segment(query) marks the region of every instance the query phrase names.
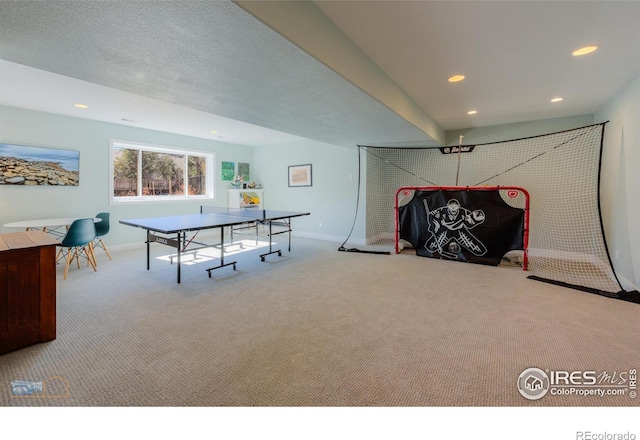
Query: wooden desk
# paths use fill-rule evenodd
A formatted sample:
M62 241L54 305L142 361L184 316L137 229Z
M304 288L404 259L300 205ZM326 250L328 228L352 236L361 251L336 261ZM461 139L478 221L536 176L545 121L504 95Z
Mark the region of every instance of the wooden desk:
M56 275L55 262L56 246L59 242L40 230L0 234L0 354L37 343L50 341L56 339Z

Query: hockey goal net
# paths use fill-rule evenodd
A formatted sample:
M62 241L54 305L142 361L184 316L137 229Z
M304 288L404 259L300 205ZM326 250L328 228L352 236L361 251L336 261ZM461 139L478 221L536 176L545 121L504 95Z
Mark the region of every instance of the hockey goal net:
M433 148L399 148L358 146L364 152L362 165L366 171L366 210L366 244L394 246L396 232L395 199L398 188L413 187L524 187L529 194L527 269L536 278L615 297L622 290L611 264L602 227L599 199L599 176L604 123L589 126L545 135L488 144Z

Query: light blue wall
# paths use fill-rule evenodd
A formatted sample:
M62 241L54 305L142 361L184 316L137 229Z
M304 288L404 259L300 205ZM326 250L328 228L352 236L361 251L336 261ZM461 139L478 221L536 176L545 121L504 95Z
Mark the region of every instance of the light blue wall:
M601 203L604 227L611 257L623 287L628 290L640 290L640 132L640 77L638 77L605 105L595 115L597 120L610 122L606 125L602 163L601 190Z
M169 203L163 202L109 205L109 141L113 139L198 151L213 152L216 156L216 190L215 199L207 203L218 206L226 206L228 184L220 181L220 161L251 162L253 148L113 124L8 107L0 105L0 142L76 150L80 151L80 185L76 187L61 187L45 186L35 187L0 185L0 224L27 219L92 216L102 211L111 211L111 231L105 242L111 245L145 240L142 230L118 224L119 219L198 212L201 202L182 201ZM0 228L0 232L15 232L15 229Z
M265 189L264 197L266 209L291 210L302 210L311 212L311 216L295 219L294 231L305 236L339 242L343 242L347 237L353 224L357 197L358 169L358 154L357 147L349 148L340 147L308 140L279 146L273 146L255 149L253 163ZM312 163L312 187L288 187L288 166ZM364 237L364 215L358 215L358 223L352 237L358 239Z

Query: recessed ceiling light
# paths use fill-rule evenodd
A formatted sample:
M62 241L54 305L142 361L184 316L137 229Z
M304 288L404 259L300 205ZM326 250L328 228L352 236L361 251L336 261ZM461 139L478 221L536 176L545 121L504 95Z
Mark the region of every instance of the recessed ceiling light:
M77 103L73 105L75 106L73 107L84 109L88 108L88 105L79 103Z
M477 110L471 110L467 112L468 115L472 115L477 114Z
M463 75L454 75L447 80L450 82L457 82L461 81L465 79L465 76Z
M218 131L214 130L213 130L212 131L211 129L210 134L215 134L213 135L218 134Z
M596 46L586 46L576 50L571 54L574 56L580 56L588 54L593 52L597 50L599 48Z
M552 99L551 98L551 102L558 102L563 101L563 98L561 97L557 97Z

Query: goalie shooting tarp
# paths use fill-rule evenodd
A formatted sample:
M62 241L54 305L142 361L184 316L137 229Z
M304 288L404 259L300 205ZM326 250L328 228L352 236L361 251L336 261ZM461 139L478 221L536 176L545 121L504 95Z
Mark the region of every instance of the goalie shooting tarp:
M497 266L505 254L512 250L523 250L523 245L525 211L508 205L501 197L499 190L477 191L454 191L436 190L432 191L416 190L410 202L398 208L398 218L399 238L411 243L419 256L453 260Z

